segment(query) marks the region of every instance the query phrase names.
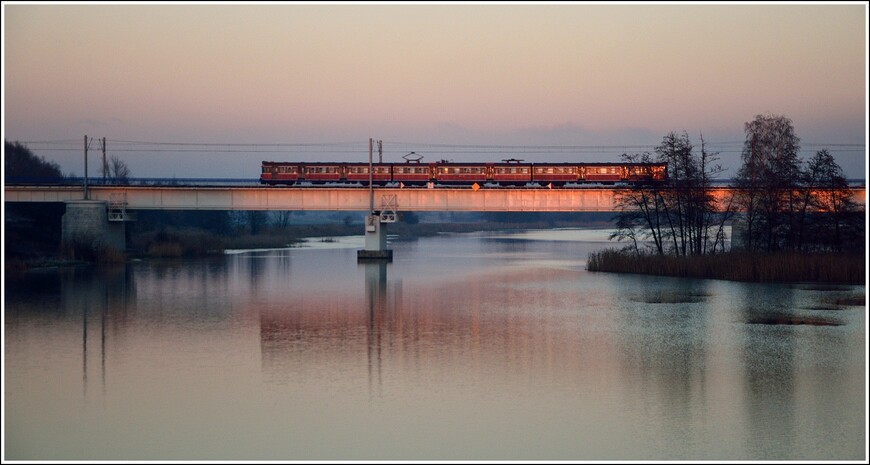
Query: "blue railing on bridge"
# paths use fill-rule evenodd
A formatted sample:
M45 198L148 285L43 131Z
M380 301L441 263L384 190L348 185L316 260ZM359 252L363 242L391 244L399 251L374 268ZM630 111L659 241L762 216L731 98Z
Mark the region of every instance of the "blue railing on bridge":
M88 186L177 186L181 187L190 186L260 186L259 178L128 178L123 180L117 179L88 178ZM55 178L33 177L7 177L4 182L8 185L47 185L70 186L83 186L85 178L77 177Z

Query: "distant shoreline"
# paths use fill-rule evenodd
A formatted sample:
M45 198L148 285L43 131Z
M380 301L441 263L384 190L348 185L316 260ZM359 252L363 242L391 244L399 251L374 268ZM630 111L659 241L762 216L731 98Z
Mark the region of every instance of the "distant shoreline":
M276 229L255 235L232 235L220 234L201 229L168 227L160 231L136 234L131 237L126 252L111 250L97 250L85 255L81 250L67 250L65 256L59 252L51 253L52 247L45 244L32 250L25 256L6 256L5 271L15 273L29 270L93 264L114 264L126 262L132 259L185 258L223 255L226 250L244 250L285 248L297 246L308 238L320 238L327 243L330 238L363 235L363 224L328 224L292 225L280 230ZM613 227L607 222L553 222L541 221L524 223L477 222L429 223L408 224L400 222L388 225L388 234L395 237L394 241L408 241L418 238L435 236L442 233L464 233L494 231L544 230L569 228L606 229ZM22 240L26 236L25 231L21 231Z

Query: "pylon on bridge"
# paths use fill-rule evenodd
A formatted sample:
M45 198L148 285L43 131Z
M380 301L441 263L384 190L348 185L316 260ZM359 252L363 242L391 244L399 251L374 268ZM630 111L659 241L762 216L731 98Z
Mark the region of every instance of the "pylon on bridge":
M387 249L386 236L386 225L390 223L395 223L397 216L397 200L395 195L389 196L382 196L382 202L380 210L376 210L367 215L365 221L365 249L358 251L358 261L365 260L381 260L392 261L392 249Z

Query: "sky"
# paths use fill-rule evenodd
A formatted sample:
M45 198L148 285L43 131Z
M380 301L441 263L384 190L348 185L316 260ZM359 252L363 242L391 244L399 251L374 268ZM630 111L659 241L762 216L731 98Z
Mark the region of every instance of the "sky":
M866 177L868 8L866 3L686 4L503 3L499 4L233 4L229 3L53 4L3 2L3 139L23 142L37 154L60 164L64 173L83 174L84 136L107 139L107 153L126 162L135 177L257 177L261 160L368 161L368 139L383 140L385 161L396 161L412 150L425 160L494 161L515 156L530 161L616 161L621 152L651 150L668 132L687 133L698 147L702 135L731 176L739 164L745 124L762 113L790 117L806 158L821 148L829 148L850 178ZM89 173L94 176L100 146L93 144Z

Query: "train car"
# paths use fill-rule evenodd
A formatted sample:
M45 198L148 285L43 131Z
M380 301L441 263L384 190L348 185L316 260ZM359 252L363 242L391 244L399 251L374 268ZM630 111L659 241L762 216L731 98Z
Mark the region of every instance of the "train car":
M392 167L392 180L407 185L422 185L434 180L433 175L435 164L405 163L403 164L394 164Z
M657 164L652 165L651 170L651 176L653 181L662 182L666 181L668 179L667 166L666 162L665 163Z
M482 184L488 181L489 168L492 164L441 163L437 163L434 168L433 178L436 182L447 185L470 185L474 183Z
M551 184L555 186L562 186L567 183L572 182L577 183L580 179L581 170L579 165L563 163L553 164L548 163L540 164L536 163L533 167L532 174L533 181L543 185L547 185Z
M667 163L586 163L582 164L560 163L520 163L521 160L506 160L502 163L455 163L443 161L429 164L413 163L402 163L398 164L382 163L372 164L372 179L376 185L385 185L391 182L412 186L433 183L444 185L465 185L493 183L499 186L520 186L533 182L549 187L560 187L570 183L603 183L608 184L627 183L662 182L668 178ZM270 185L281 184L292 185L302 182L315 184L342 183L369 185L369 165L365 163L315 162L281 162L263 161L259 182Z
M310 162L301 166L304 168L302 175L304 180L312 183L319 184L330 182L338 182L342 180L344 163L332 163Z
M302 177L303 170L301 165L293 163L276 162L268 161L263 161L260 179L261 183L274 185L275 184L294 184Z
M613 183L621 181L625 178L624 168L623 164L612 164L596 163L594 164L585 164L581 166L580 179L589 182Z
M368 185L370 179L369 174L369 163L342 163L341 180L349 182L360 182L364 185ZM374 163L372 166L372 171L371 178L373 183L383 185L392 181L392 164Z
M628 181L647 181L662 182L667 179L667 163L657 163L655 164L639 164L631 165L628 170Z
M532 165L515 162L505 162L503 163L495 163L491 164L488 179L500 185L510 185L519 186L524 185L532 180Z

